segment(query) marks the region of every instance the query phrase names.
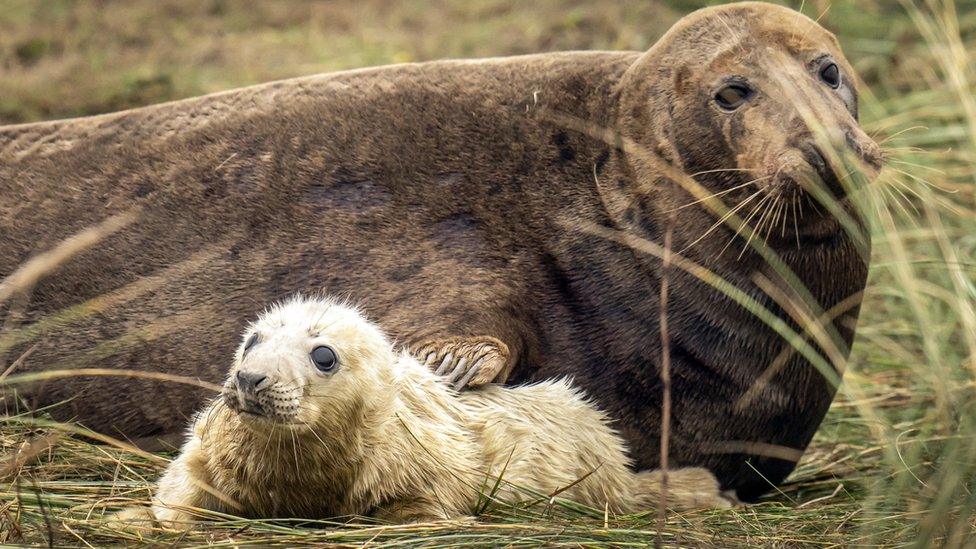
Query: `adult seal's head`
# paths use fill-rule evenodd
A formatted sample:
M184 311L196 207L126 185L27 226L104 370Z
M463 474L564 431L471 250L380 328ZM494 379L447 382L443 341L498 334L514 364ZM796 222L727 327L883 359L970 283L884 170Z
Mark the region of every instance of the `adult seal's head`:
M715 194L731 207L749 201L738 213L748 221L749 214L774 209L777 226L772 230L773 214L765 216L765 227L759 227L759 215L749 221L775 247L807 250L834 237L843 229L824 201L831 201L853 214L848 200L857 177L850 177L851 163L870 180L882 166L879 148L858 126L858 99L853 71L832 34L802 14L780 6L749 2L699 10L683 19L629 69L621 80L617 129L631 149L626 166L634 173L629 186L607 182L604 196L611 195L611 210L623 218L624 205L656 192L651 218L658 219L699 198ZM682 234L675 235L689 244L714 223L714 215L706 216L702 208L689 208L681 213ZM700 243L701 256L714 257L729 240L725 238ZM700 185L696 194L681 178L690 177ZM663 177L678 185L660 185Z

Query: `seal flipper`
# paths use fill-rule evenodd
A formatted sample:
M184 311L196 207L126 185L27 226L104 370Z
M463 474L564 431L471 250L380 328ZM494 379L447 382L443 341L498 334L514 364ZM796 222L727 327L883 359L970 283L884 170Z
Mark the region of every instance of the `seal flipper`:
M509 365L512 356L507 345L494 337L486 336L474 336L472 337L457 337L429 340L412 347L411 354L424 364L446 379L457 391L467 387L479 387L495 381L505 381L498 376L510 370Z
M668 485L665 503L668 508L679 510L706 509L718 509L729 508L740 504L739 500L731 493L721 491L718 479L708 469L697 467L674 468L668 471ZM655 508L660 505L663 480L662 470L641 471L635 475L634 496L643 508Z

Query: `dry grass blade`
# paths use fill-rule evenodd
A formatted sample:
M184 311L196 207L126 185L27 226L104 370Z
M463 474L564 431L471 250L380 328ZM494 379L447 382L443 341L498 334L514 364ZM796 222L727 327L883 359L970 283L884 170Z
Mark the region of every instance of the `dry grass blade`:
M9 299L12 295L28 291L43 277L53 272L66 261L78 254L88 249L114 233L123 229L138 219L140 209L136 207L124 213L113 216L66 239L50 250L32 258L0 282L0 303Z

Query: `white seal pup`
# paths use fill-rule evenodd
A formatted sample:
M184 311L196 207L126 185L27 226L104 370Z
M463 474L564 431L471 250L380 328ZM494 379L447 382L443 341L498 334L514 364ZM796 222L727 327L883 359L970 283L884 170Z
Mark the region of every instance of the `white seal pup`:
M498 485L493 497L504 502L554 495L613 512L634 512L654 508L660 501L661 475L658 471L632 472L623 441L609 425L608 418L564 379L517 387L492 386L460 393L406 352L398 351L384 333L355 309L327 298L296 298L270 308L245 332L223 393L195 418L184 446L161 478L152 511L166 525L195 519L194 508L262 518L324 518L348 515L372 515L395 522L470 517L483 493ZM669 472L668 507L729 507L710 471L687 467Z

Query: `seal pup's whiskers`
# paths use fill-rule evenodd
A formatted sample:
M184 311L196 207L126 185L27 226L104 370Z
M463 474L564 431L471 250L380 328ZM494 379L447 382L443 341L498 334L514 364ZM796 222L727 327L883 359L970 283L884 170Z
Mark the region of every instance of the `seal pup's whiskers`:
M302 468L298 456L298 443L296 439L295 432L294 430L289 430L290 438L291 436L293 454L295 463L295 470L300 477L302 473Z

